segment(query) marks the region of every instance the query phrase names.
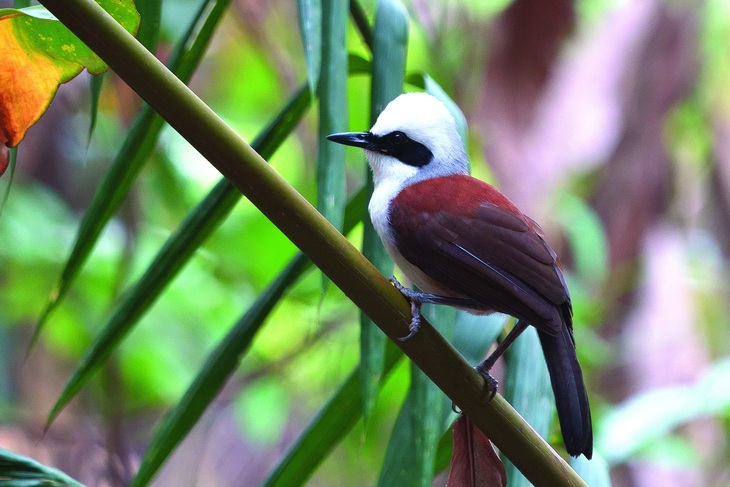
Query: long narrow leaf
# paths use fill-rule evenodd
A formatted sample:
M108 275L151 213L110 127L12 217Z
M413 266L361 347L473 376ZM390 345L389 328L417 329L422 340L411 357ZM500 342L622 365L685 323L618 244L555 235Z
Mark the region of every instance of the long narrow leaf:
M583 456L576 458L571 458L569 463L576 472L590 487L610 487L613 485L610 477L610 468L606 460L599 453L594 451L593 458L589 461Z
M308 83L312 94L316 93L320 74L322 59L322 5L321 0L298 0L299 23L307 70Z
M225 179L221 180L194 209L169 238L145 273L117 307L75 372L49 415L48 424L52 423L54 418L85 382L93 371L99 366L154 302L166 286L176 275L195 250L222 222L243 195ZM254 141L253 145L263 157L269 158L298 123L312 98L305 86L300 88L291 100ZM369 68L369 63L363 60L353 64L353 73L360 73Z
M379 0L375 20L372 69L371 110L371 125L385 106L402 92L405 73L408 36L408 13L399 0ZM382 332L362 311L360 315L361 327L360 349L361 355L360 366L363 391L363 405L364 417L366 421L375 404L382 376L385 345L387 338ZM366 215L363 219L363 237L362 252L384 275L392 274L393 264L382 244L369 218ZM368 194L372 194L373 185L372 174L367 169L367 186Z
M347 130L348 120L347 91L348 59L345 40L348 6L347 0L322 0L322 60L318 90L319 100L319 146L317 158L317 208L336 228L341 229L344 216L344 205L346 198L345 175L345 147L339 144L328 143L326 135Z
M216 347L176 407L165 417L164 421L156 431L143 459L139 470L129 487L142 487L147 485L164 462L197 422L206 408L212 401L239 364L260 326L286 290L304 271L311 264L303 254L298 254L287 266L277 278L261 295L253 305Z
M140 15L140 24L137 33L137 39L149 50L154 53L156 51L159 38L160 24L162 5L162 0L147 0L136 4L137 9ZM98 104L104 78L104 74L92 76L90 82L90 118L87 144L90 143L96 123L98 112Z
M321 462L352 428L361 416L361 387L359 383L359 373L356 369L343 383L339 389L311 422L263 483L261 487L296 487L304 484ZM386 348L384 374L386 375L392 370L402 353L391 341Z
M456 323L451 341L453 345L464 357L469 363L476 365L485 357L491 344L496 340L504 327L506 316L497 313L484 316L475 315L461 310L457 310ZM436 454L434 472L440 472L448 467L452 452L451 446L452 442L452 434L451 427L458 414L453 411L451 400L445 397L445 405L442 409L442 424L441 428L442 434Z
M195 208L168 239L138 282L124 297L84 357L65 387L49 415L48 424L52 422L58 414L131 329L197 249L224 220L241 197L241 193L226 179L222 179ZM252 144L265 157L270 157L296 125L309 105L310 95L306 87L302 87L276 118Z
M310 424L270 475L268 485L292 485L288 483L293 479L303 478L293 485L302 485L317 467L318 463L307 465L306 459L311 457L321 459L342 440L362 412L360 403L362 389L353 391L352 387L359 387L358 377L352 375L328 404ZM456 311L456 322L453 330L443 330L449 335L453 335L453 344L471 363L476 364L483 358L489 346L498 336L504 325L505 317L501 315L478 316L462 311ZM451 454L450 448L451 438L450 426L456 416L451 409L451 400L444 398L441 410L440 438L437 456L445 458L441 463L434 462L436 472L445 469ZM386 346L384 377L391 371L393 357L389 354L395 350L393 343L389 341ZM341 425L347 419L347 429ZM440 316L439 320L448 321L444 316ZM356 394L355 398L350 398L348 394ZM448 314L454 311L444 308ZM321 436L319 432L326 432L326 436ZM359 195L364 198L364 192ZM430 313L428 307L425 312Z
M156 431L146 452L137 475L130 487L139 487L146 486L164 462L197 422L205 409L212 401L237 367L256 333L286 290L311 266L311 262L302 254L297 254L219 343L210 355L181 400L167 416ZM345 215L345 232L350 231L360 220L360 216L365 205L365 194L362 190L352 198L347 207Z
M0 201L0 217L1 217L10 194L10 191L14 177L17 159L17 147L9 148L5 147L7 158L7 166L4 170L9 169L9 174L5 178L5 187L1 190ZM2 157L1 153L0 157Z
M149 105L144 105L135 120L121 148L97 189L86 213L81 222L74 246L35 329L30 346L35 344L50 314L65 295L91 253L103 229L119 208L140 171L152 152L164 121ZM204 0L201 6L188 29L178 43L169 63L170 68L182 81L187 82L198 65L208 43L230 0Z
M0 447L0 485L8 487L47 487L51 486L84 487L83 485L61 471L51 467L49 467L31 459Z
M415 398L416 392L420 387L419 380L415 379L416 383L412 384L393 427L385 458L378 482L378 487L391 486L420 486L425 484L417 480L421 473L416 463L416 456L421 452L412 452L413 446L416 442L416 434L413 430L415 425L413 416L418 408L418 404ZM413 382L415 374L412 367L411 377Z
M395 479L405 480L405 476L409 473L404 471L392 478L391 474L398 471L404 462L409 465L410 474L409 483L415 482L413 475L420 468L429 468L431 474L446 469L451 456L451 425L458 415L452 409L452 401L443 394L431 396L431 401L419 404L414 401L407 405L409 409L416 406L416 410L403 415L414 414L425 418L424 425L414 426L403 421L397 422L394 428L381 478L381 485L401 485ZM489 347L497 338L504 326L505 319L504 315L496 314L485 316L479 316L445 307L436 307L428 306L424 311L461 354L471 363L475 365L483 359ZM423 428L422 436L424 440L417 447L412 443L418 439L417 428ZM421 454L420 460L414 457ZM431 415L431 409L437 413ZM424 451L414 451L422 448ZM425 476L421 481L426 482Z
M136 2L137 9L140 15L140 25L137 34L137 38L150 52L154 53L157 48L160 31L160 27L162 8L162 0L147 0L140 2Z
M550 379L536 331L533 327L529 327L509 348L506 355L508 366L503 388L505 397L527 422L544 438L548 437L555 414L554 396L550 384ZM528 487L532 485L507 459L505 463L509 487Z
M373 32L361 3L357 0L350 0L350 14L355 25L366 45L372 50L373 42Z
M374 27L372 72L371 109L370 117L372 123L389 102L401 94L405 75L409 30L409 19L407 10L399 0L379 0L377 6Z
M103 75L95 75L91 77L89 85L90 97L90 117L89 128L87 136L87 146L90 144L95 127L98 114L99 99L103 83L104 76Z
M409 485L426 487L432 484L437 450L443 431L444 395L432 381L419 369L412 364L411 371L411 383L408 393L392 431L378 484L381 487ZM442 306L428 306L423 312L448 335L453 336L457 310Z

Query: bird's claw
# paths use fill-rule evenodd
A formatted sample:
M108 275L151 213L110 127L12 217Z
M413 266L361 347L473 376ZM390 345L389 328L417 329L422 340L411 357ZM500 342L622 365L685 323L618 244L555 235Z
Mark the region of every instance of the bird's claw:
M399 338L400 341L407 341L416 335L420 329L421 321L421 313L420 309L423 303L418 298L418 294L405 287L397 280L395 276L391 276L389 280L393 285L408 301L410 303L412 316L411 322L409 326L409 331L408 335Z
M421 315L420 308L421 304L412 300L410 301L411 307L412 319L409 328L409 334L404 337L399 338L400 341L406 341L416 335L420 329L421 319Z
M489 394L486 402L492 401L496 395L498 391L499 382L495 378L488 374L485 378L485 384Z
M498 391L499 382L489 373L489 369L482 366L485 364L479 364L476 368L477 372L484 378L485 382L485 388L488 393L488 396L486 402L490 402L495 396Z

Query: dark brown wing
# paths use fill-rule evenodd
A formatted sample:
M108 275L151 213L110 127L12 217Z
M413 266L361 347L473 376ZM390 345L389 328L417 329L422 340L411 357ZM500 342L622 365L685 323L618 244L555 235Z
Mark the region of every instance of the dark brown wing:
M558 334L564 323L570 328L570 302L568 293L554 253L526 217L490 202L485 201L468 214L460 210L458 215L449 211L450 205L445 201L438 211L408 211L415 205L407 204L392 205L390 217L397 247L404 257L433 279L480 304L480 308L502 312L526 321L552 335Z
M478 303L480 311L489 309L506 313L537 327L550 376L565 446L571 455L583 454L589 459L592 454L592 428L589 404L580 366L577 359L572 332L572 314L569 295L555 253L542 238L539 226L525 216L503 195L487 184L464 175L436 178L411 185L400 192L390 205L390 221L395 243L402 256L444 288Z

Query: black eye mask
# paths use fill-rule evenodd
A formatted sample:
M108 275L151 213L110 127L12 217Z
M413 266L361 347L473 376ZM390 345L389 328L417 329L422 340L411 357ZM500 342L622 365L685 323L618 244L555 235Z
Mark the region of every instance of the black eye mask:
M371 145L368 149L373 150L389 155L398 159L405 164L417 167L421 167L430 163L433 158L432 152L424 145L411 139L404 133L400 131L395 131L382 136L372 136Z

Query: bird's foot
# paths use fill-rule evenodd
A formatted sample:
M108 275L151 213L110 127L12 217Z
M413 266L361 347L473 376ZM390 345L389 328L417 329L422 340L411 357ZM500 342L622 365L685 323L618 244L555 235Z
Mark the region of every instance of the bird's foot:
M388 279L400 293L410 302L412 318L409 327L409 334L398 339L401 341L407 341L418 333L421 323L421 311L420 309L424 301L421 297L421 293L413 291L405 287L393 276Z
M489 363L489 358L476 366L477 372L484 378L486 391L488 394L487 402L491 401L494 397L498 391L499 382L492 376L490 375L491 363Z

